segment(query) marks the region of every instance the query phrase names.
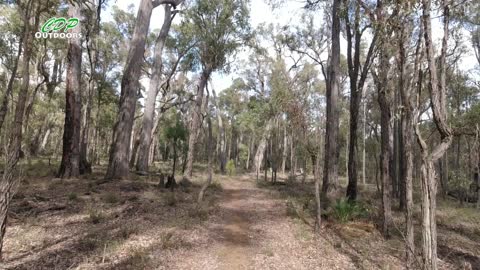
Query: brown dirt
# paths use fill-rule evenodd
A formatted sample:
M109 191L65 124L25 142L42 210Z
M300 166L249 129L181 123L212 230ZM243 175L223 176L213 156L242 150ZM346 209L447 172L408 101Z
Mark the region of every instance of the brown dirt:
M295 194L285 195L290 187L284 186L257 186L252 175L229 177L216 175L214 179L223 188L214 187L207 190L205 204L199 208L195 203L200 183L205 179L205 175L196 175L194 185L188 188L178 188L175 193L159 189L155 186L157 179L144 177L128 181L103 183L100 172L88 178L64 181L48 178L32 179L23 184L13 203L4 249L5 261L0 267L7 270L74 269L106 269L110 270L133 269L157 269L161 270L184 269L220 270L267 269L285 270L296 269L403 269L403 243L400 237L395 237L387 241L383 239L370 221L359 221L342 224L327 221L326 226L319 235L314 234L312 228L302 220L288 215L286 198L304 195L299 192L302 186L295 186ZM462 221L465 225L452 230L441 223L439 239L442 269L454 269L465 262L470 262L474 270L478 260L478 244L472 241L469 236L477 231L467 214ZM449 220L458 211L453 209L442 219ZM310 193L309 186L304 185L305 192Z
M356 269L349 257L336 251L334 247L324 238L315 239L310 228L286 216L286 203L276 192L256 187L252 177L247 175L233 178L225 178L221 180L224 188L223 195L219 202L218 211L209 220L206 225L208 232L208 244L205 249L195 249L184 255L190 258L187 262L183 261L172 265L172 269L223 269L227 270L260 269Z

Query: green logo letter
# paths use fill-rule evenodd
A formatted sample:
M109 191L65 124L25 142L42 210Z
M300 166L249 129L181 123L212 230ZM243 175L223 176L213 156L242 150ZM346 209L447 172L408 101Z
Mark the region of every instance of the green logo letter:
M70 18L68 21L68 22L65 28L64 32L66 32L70 29L71 29L75 28L78 24L79 23L79 19L77 18Z
M41 29L41 32L46 33L52 30L51 26L53 25L56 20L56 18L54 17L52 18L50 18L47 22L46 21L43 25Z
M55 31L57 31L63 28L67 24L67 20L64 18L62 17L55 20L55 22L56 26L52 29Z

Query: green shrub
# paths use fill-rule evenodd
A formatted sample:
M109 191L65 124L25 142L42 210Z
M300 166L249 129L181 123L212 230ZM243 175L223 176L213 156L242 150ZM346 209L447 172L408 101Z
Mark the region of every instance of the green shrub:
M235 164L233 160L229 160L226 165L226 169L229 176L232 176L236 174L236 169Z
M456 190L460 190L464 192L467 192L469 188L472 181L468 177L465 172L458 170L454 171L450 171L449 174L449 185L452 189Z
M348 201L347 199L343 198L344 199L337 200L337 201L333 207L333 214L334 218L343 223L345 223L359 217L361 217L366 215L367 211L363 206L355 202Z
M68 200L72 201L77 200L78 197L76 193L72 192L68 194Z

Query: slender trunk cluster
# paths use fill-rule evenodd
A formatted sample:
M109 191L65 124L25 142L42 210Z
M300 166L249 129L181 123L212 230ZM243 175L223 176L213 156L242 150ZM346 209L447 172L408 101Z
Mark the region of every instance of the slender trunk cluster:
M191 179L193 171L194 153L202 118L202 107L204 100L203 96L208 81L213 70L211 67L206 67L202 72L199 83L197 87L197 93L196 98L192 112L190 126L190 131L188 141L188 148L185 171L184 170L183 180L188 181Z
M360 105L363 94L364 85L367 78L368 72L376 44L377 38L376 32L370 44L369 49L365 58L365 62L361 65L360 61L362 32L360 28L360 5L356 2L355 9L355 15L353 25L353 30L348 13L345 15L347 36L347 57L348 73L350 81L350 106L349 110L350 114L349 129L348 158L347 164L348 174L347 198L352 201L355 201L357 196L357 186L358 180L357 165L358 133L359 117ZM343 4L348 8L348 3Z
M20 158L23 133L23 125L26 105L30 83L30 62L32 55L34 34L33 36L34 29L37 29L39 21L39 11L40 7L33 2L29 2L22 12L24 25L23 49L22 72L21 84L19 89L17 103L15 109L12 126L10 133L10 138L6 155L5 171L0 182L0 262L2 257L3 240L5 235L7 222L8 212L9 207L16 188L19 184L20 180L15 174L15 169Z
M173 19L172 12L172 7L169 5L164 5L165 14L163 25L157 38L154 51L154 60L152 74L150 80L149 88L145 102L145 106L143 119L139 142L138 155L136 162L136 170L142 172L147 172L149 164L149 151L152 141L152 133L154 122L156 99L161 86L160 84L162 75L163 65L162 57L165 44L171 25Z
M143 64L143 57L145 50L145 43L148 32L153 5L151 0L142 0L139 7L133 35L121 83L121 92L119 104L119 109L116 122L114 127L112 143L110 149L110 155L108 168L105 179L117 179L129 177L129 163L130 143L137 98L137 94L140 88L139 80L141 73L141 67Z

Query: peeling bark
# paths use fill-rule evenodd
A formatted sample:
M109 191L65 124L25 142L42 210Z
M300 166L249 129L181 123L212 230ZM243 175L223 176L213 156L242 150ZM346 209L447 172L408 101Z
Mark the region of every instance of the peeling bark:
M114 129L112 143L110 149L110 154L109 163L105 179L120 179L128 177L129 173L129 163L130 143L136 105L137 99L137 93L140 87L139 81L141 73L140 67L143 63L146 39L148 32L153 5L151 0L142 0L139 7L133 35L121 83L121 91L118 114Z
M155 114L155 107L156 99L160 89L163 66L162 57L166 41L174 15L172 15L172 8L169 4L164 6L165 13L164 21L158 37L155 44L153 69L147 94L147 97L145 101L145 107L142 127L140 135L138 152L138 156L136 160L136 170L140 172L148 172L149 149L151 144L152 138L153 122Z

